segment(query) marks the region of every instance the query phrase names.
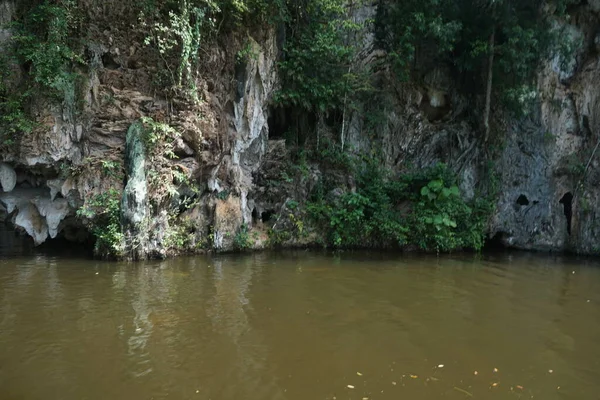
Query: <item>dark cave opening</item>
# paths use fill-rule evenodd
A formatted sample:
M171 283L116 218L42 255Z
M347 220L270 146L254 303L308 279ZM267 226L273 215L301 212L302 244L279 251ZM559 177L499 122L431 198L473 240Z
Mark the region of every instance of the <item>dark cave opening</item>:
M304 112L300 108L284 107L273 107L269 109L267 124L269 129L269 140L278 140L285 139L287 145L295 146L304 144L309 137L311 133L315 131L317 123L316 117L312 114Z
M559 203L563 205L563 209L567 222L567 231L569 235L571 235L572 213L572 207L573 195L571 192L567 192L560 200Z
M269 222L275 213L273 210L266 210L261 213L261 219L263 223Z
M116 62L111 54L107 53L106 53L101 56L103 67L105 68L114 70L119 69L120 65Z
M67 239L68 234L72 232L68 227L55 238L48 237L45 242L35 247L33 239L24 232L17 229L9 222L0 222L0 258L38 255L92 258L94 245L94 238L89 233L79 237L77 241ZM78 230L77 235L83 235Z
M506 232L499 231L493 236L486 239L483 250L487 252L497 252L506 250L508 247L506 244L506 239L508 235Z
M269 110L269 114L267 123L269 128L269 139L273 140L284 139L286 135L286 133L290 131L291 120L290 111L285 108L281 107L274 107Z
M528 206L530 203L528 199L525 195L522 194L517 198L516 203L521 206Z

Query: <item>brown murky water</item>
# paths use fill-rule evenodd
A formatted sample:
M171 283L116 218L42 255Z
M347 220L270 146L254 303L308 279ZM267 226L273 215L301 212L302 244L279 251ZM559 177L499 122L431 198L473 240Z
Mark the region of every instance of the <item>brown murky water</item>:
M42 256L0 260L0 400L13 399L237 399L374 399L598 399L600 395L600 267L596 262L528 255L461 256L435 257L349 253L340 256L303 252L293 253L188 258L132 265Z

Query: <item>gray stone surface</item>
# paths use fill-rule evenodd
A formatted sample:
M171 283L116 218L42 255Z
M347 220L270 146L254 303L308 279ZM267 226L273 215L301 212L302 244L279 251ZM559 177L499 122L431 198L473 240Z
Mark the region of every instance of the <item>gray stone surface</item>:
M5 163L0 163L0 184L4 192L8 192L12 191L15 187L17 182L17 175L15 171L9 164Z
M146 239L148 233L145 229L147 225L147 203L148 191L145 172L145 147L141 137L143 128L140 122L136 122L130 126L127 133L125 166L127 179L127 183L124 189L121 204L121 218L126 239L126 250L132 259L142 259L147 256Z

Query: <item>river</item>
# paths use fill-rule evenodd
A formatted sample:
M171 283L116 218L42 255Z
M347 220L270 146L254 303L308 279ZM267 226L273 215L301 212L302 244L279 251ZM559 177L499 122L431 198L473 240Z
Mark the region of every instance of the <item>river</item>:
M368 253L287 252L183 258L134 264L99 262L76 256L64 257L37 253L0 259L0 399L129 399L233 399L240 400L277 399L413 399L597 399L600 393L600 265L595 261L517 253L478 255L433 256Z

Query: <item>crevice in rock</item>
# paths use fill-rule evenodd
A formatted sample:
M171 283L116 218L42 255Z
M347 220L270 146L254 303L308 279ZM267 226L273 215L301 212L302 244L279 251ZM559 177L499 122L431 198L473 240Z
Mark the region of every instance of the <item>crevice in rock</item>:
M261 219L263 223L269 222L275 213L275 211L273 210L266 210L261 213Z
M500 231L495 234L495 235L491 237L486 239L483 250L487 252L502 251L508 248L507 244L508 233Z
M255 207L252 211L252 221L255 225L258 221L259 223L259 214L257 209Z
M102 58L102 63L105 68L114 70L119 69L120 65L115 61L111 54L107 53L106 53L102 55L101 60Z
M559 203L563 205L563 211L567 221L567 231L569 235L571 235L572 213L572 206L573 196L571 192L567 192L560 200Z
M527 206L530 204L529 199L524 195L522 194L517 198L516 203L521 206Z
M314 133L317 125L317 119L314 113L309 113L303 112L300 108L284 107L270 107L268 114L268 118L267 122L269 130L269 140L274 140L285 139L288 146L300 145L304 144L308 137Z
M283 139L285 135L290 129L291 120L289 112L286 108L274 107L269 109L268 115L269 139L272 140Z

